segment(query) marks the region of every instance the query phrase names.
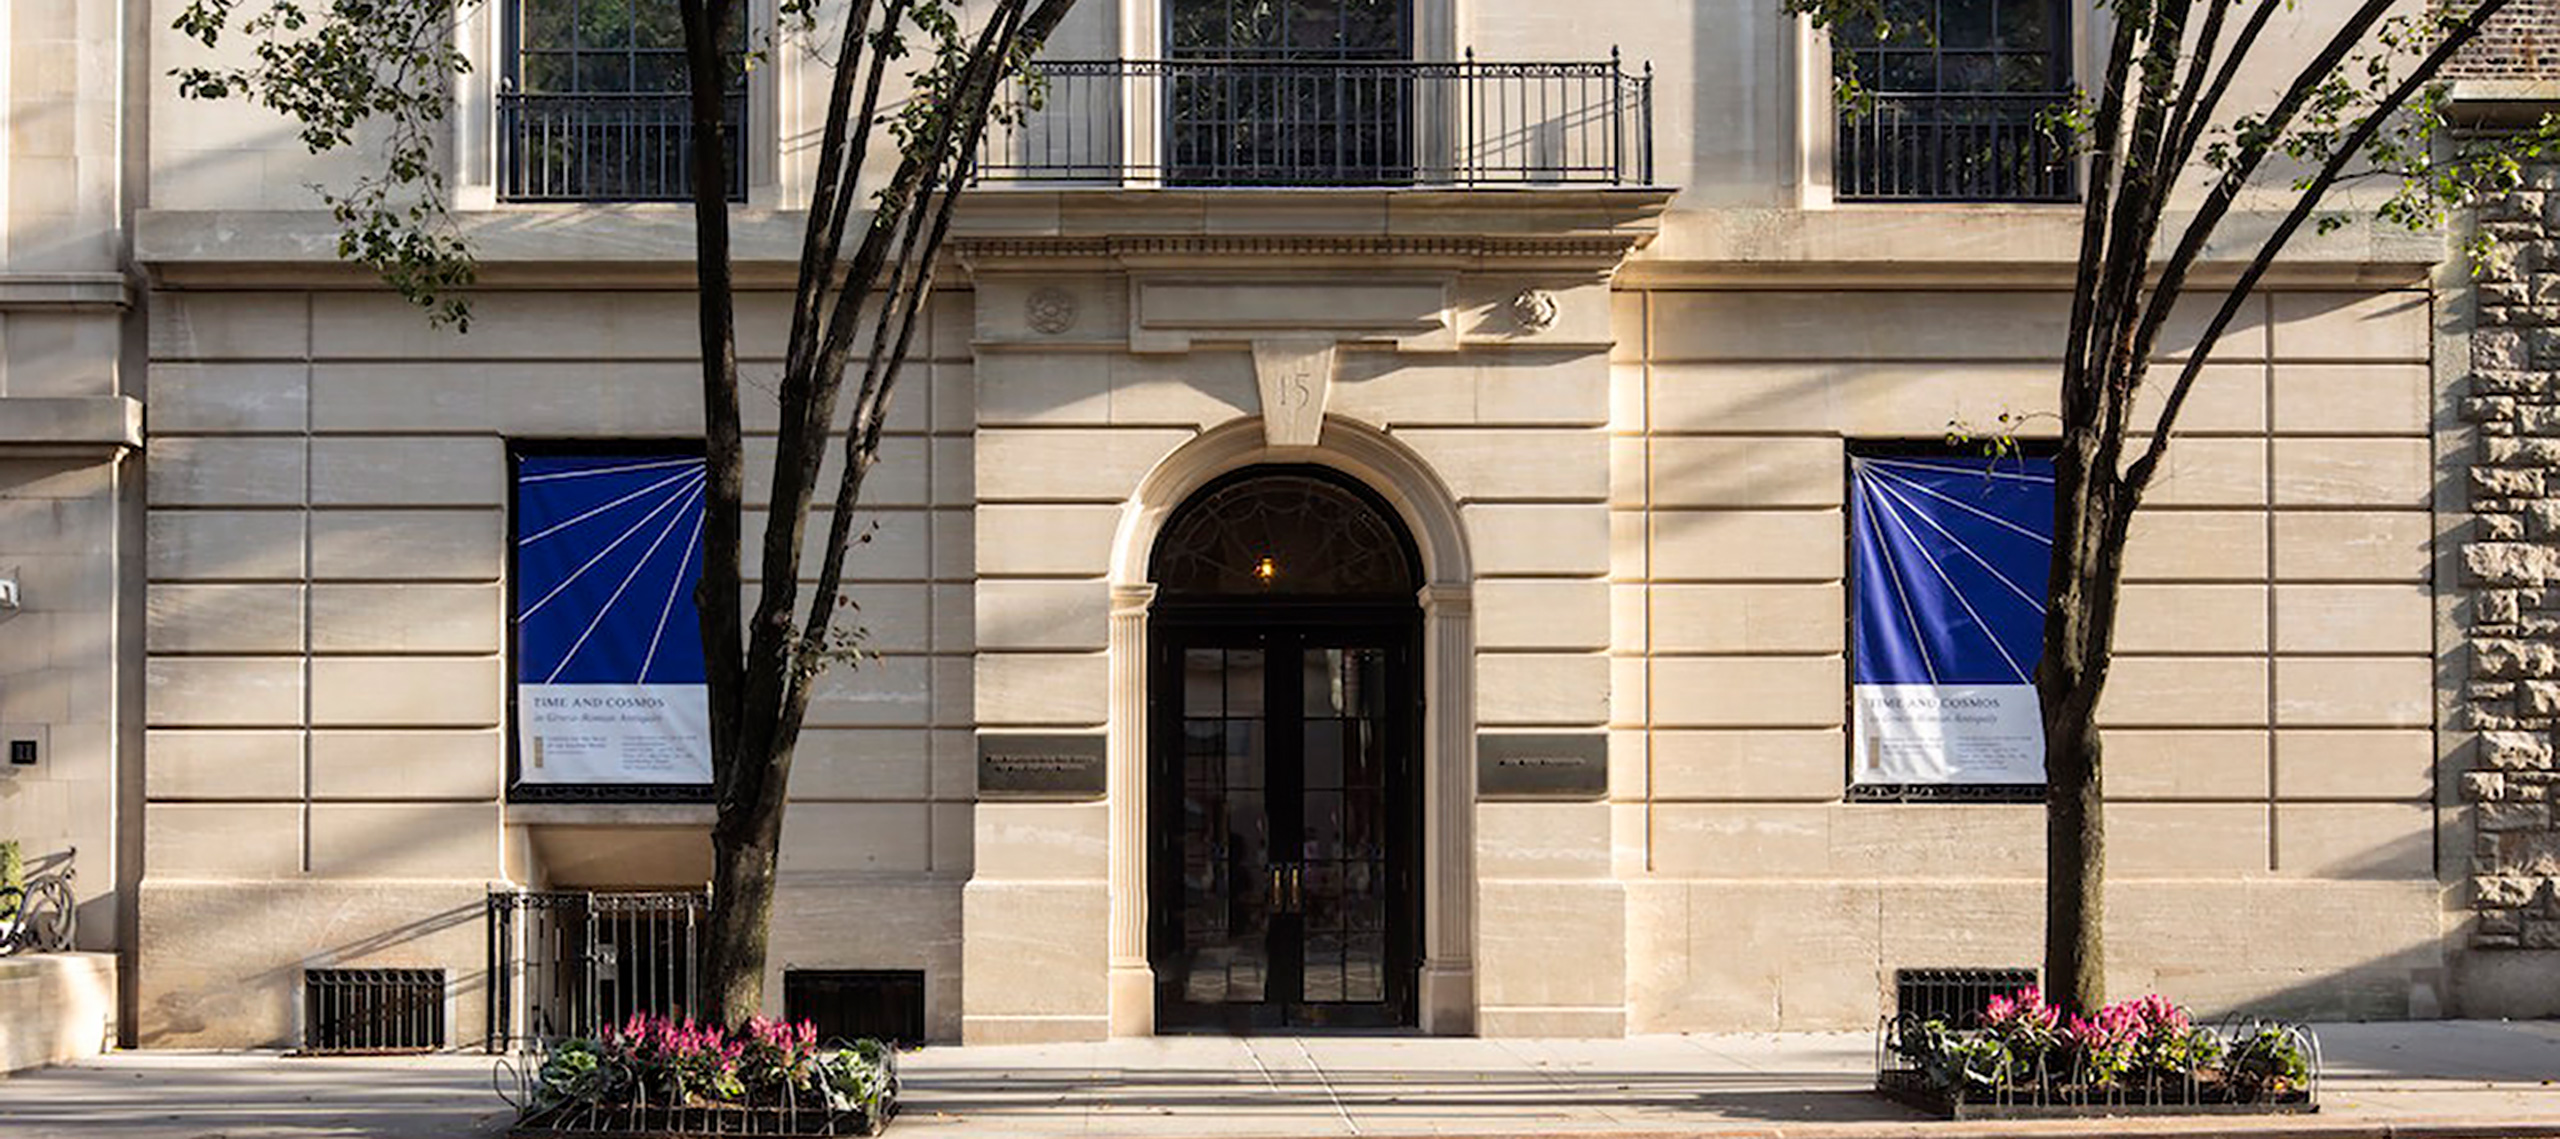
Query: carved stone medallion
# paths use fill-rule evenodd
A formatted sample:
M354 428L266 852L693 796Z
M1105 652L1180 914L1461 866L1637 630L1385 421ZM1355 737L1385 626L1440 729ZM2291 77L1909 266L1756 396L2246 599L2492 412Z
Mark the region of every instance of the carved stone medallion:
M1552 293L1532 286L1522 290L1512 298L1509 306L1512 314L1521 327L1532 332L1544 330L1553 324L1558 314L1558 303Z
M1053 286L1043 286L1032 291L1026 299L1026 321L1037 332L1049 335L1060 335L1073 327L1077 314L1077 306L1073 294L1064 289Z

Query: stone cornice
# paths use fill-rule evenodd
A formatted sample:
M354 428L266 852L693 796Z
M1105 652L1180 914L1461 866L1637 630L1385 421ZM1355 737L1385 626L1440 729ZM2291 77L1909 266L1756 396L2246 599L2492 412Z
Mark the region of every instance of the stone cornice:
M130 307L135 289L124 275L115 272L0 272L0 311L51 310L84 311L119 311Z
M1298 263L1323 258L1365 263L1381 257L1452 262L1539 260L1612 263L1651 239L1672 191L1660 189L1333 190L1055 189L984 187L963 199L949 247L967 256L1132 263L1269 257ZM584 282L673 286L691 284L692 221L686 206L652 205L511 207L463 213L457 222L478 259L484 284L571 285ZM161 283L277 286L298 280L325 287L364 287L370 276L339 262L335 221L318 211L149 211L136 219L135 259ZM799 256L805 212L742 207L732 212L733 253L741 284L787 283Z
M966 265L1016 259L1076 259L1133 263L1207 259L1231 267L1239 260L1272 260L1299 263L1309 259L1374 261L1382 258L1442 261L1530 260L1616 261L1640 245L1640 237L1630 234L1536 236L1487 235L1241 235L1015 236L953 239L952 248Z
M2465 78L2450 83L2446 115L2459 128L2484 131L2519 130L2532 127L2544 115L2560 107L2560 80L2519 78Z
M27 457L35 455L111 456L143 446L143 404L129 395L96 397L0 397L0 457Z
M1144 269L1301 270L1309 268L1612 272L1623 286L1680 288L2067 288L2076 266L2079 210L2074 206L1859 205L1825 209L1730 207L1670 209L1671 191L1654 189L1331 190L1045 189L989 187L964 200L946 251L969 271L1042 273ZM486 288L691 288L691 216L680 206L509 207L464 216ZM162 287L377 288L371 275L336 258L334 222L312 211L144 211L136 221L136 260ZM2298 236L2267 278L2271 287L2336 288L2407 287L2422 284L2445 250L2441 234L2400 232L2361 215L2335 234ZM787 288L795 272L803 213L742 207L733 213L736 277L743 288ZM2234 212L2194 276L2201 286L2230 281L2275 217L2263 209Z

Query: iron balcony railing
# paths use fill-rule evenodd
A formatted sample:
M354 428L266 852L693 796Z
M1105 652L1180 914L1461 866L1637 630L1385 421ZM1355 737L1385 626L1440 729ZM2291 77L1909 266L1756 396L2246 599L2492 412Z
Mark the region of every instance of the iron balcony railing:
M692 127L688 96L682 92L562 94L505 93L499 96L499 187L502 200L530 202L630 202L691 200ZM727 97L728 198L745 199L746 175L737 142L744 134L746 103L743 91Z
M1835 196L1841 200L2017 202L2066 202L2078 199L2076 149L2060 117L2071 96L2063 94L1878 93L1841 111L1835 142Z
M976 172L982 180L1181 186L1339 187L1581 184L1650 185L1653 173L1650 68L1631 74L1613 54L1599 62L1408 61L1219 59L1038 61L1005 94L1020 113L990 124Z

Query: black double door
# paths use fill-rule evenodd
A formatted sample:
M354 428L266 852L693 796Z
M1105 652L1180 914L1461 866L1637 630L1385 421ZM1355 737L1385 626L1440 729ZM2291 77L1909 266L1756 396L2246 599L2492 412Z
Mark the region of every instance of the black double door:
M1410 607L1372 612L1248 606L1191 613L1160 613L1153 623L1150 801L1150 953L1157 980L1157 1024L1164 1031L1247 1031L1319 1027L1374 1028L1414 1024L1419 813L1416 751L1418 622Z

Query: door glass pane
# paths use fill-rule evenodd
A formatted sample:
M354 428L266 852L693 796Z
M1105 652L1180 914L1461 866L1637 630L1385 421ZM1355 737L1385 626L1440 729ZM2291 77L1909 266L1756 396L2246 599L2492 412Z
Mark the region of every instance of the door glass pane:
M1183 653L1182 948L1171 979L1185 1001L1206 1004L1264 1002L1269 993L1272 834L1267 794L1261 686L1265 660L1261 650L1192 649Z
M1226 762L1227 745L1223 719L1188 718L1183 721L1184 739L1184 786L1194 789L1215 789L1223 780Z
M1302 654L1300 670L1304 714L1311 719L1339 715L1343 709L1342 679L1344 650L1310 648Z
M1267 762L1263 746L1263 723L1254 719L1228 719L1221 722L1225 725L1223 756L1224 782L1229 789L1264 789Z
M1344 725L1332 720L1311 720L1304 725L1303 782L1309 789L1338 787L1343 785L1345 772L1344 755Z
M1304 866L1302 1000L1309 1005L1386 1001L1384 921L1387 905L1384 725L1387 654L1378 648L1309 645L1301 661L1303 780L1299 793L1303 822L1298 847Z
M1230 716L1261 716L1264 711L1264 652L1259 649L1225 650L1225 689L1226 713Z
M1183 654L1184 715L1192 717L1216 717L1224 714L1224 653L1217 649L1188 649Z

